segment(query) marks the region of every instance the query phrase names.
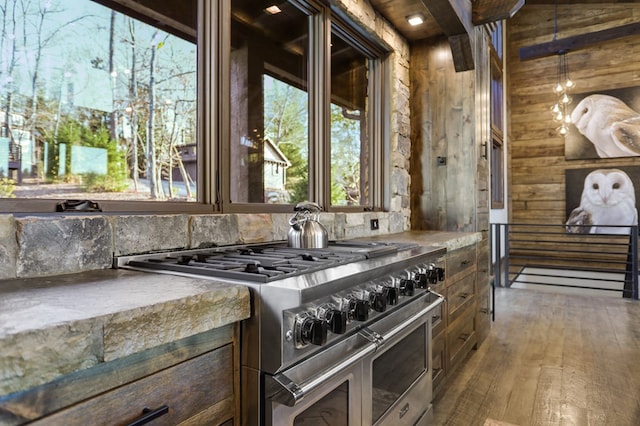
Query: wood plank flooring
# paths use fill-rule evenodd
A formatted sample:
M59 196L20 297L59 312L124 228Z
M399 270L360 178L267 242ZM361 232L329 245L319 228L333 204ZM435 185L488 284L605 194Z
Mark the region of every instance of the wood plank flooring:
M504 423L522 426L574 425L579 426L640 426L640 301L602 297L582 296L549 293L532 290L497 288L496 293L496 318L489 336L477 351L473 351L462 368L455 372L446 388L434 403L434 424L467 426Z

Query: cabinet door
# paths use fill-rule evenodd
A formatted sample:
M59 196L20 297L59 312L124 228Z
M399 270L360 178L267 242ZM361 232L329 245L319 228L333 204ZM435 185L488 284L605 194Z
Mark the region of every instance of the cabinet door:
M449 326L447 330L447 343L448 357L447 374L454 370L466 356L476 343L475 324L475 309L466 309L461 317Z
M445 365L446 354L445 353L445 333L443 332L434 337L432 340L432 370L433 392L434 396L438 393L441 388L441 385L446 374Z
M230 419L233 415L235 407L234 396L234 384L233 345L229 344L151 375L70 407L33 423L39 425L62 425L89 424L93 426L106 425L126 425L141 418L147 410L154 412L166 407L166 413L160 415L151 423L155 426L164 425L190 424L189 419L196 417L199 424L220 424Z
M448 320L451 325L475 300L475 289L476 273L471 272L451 285L447 290L448 306Z

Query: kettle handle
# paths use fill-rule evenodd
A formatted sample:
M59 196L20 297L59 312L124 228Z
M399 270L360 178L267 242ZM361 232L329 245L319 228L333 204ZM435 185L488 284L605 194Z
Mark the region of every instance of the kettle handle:
M309 219L308 218L309 213L307 210L301 211L303 210L298 210L289 220L289 225L293 227L294 229L299 230L301 229L300 224L301 226L301 221L303 222Z
M298 203L294 208L294 211L305 211L309 212L318 213L322 211L322 208L317 203L308 201Z

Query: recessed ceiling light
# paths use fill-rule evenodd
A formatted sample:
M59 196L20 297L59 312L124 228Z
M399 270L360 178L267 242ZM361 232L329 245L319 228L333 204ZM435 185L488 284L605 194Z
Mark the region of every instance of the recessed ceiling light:
M423 23L425 18L424 15L420 14L414 14L406 17L407 20L410 25L413 26L419 25Z
M264 10L268 13L272 15L282 12L282 11L277 5L273 5L268 7Z

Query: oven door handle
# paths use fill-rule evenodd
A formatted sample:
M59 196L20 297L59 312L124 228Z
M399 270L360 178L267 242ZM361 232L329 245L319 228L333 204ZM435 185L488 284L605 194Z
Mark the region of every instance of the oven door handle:
M293 381L283 373L278 373L272 377L273 381L279 385L282 389L270 398L273 401L292 407L299 403L303 398L344 369L353 365L359 362L377 349L376 344L370 343L357 352L318 375L309 379L308 381L298 384Z
M440 296L437 300L433 302L403 322L392 329L388 332L381 336L380 342L378 346L380 346L398 334L406 330L407 327L417 322L420 318L424 316L430 311L434 309L442 303L444 299Z

